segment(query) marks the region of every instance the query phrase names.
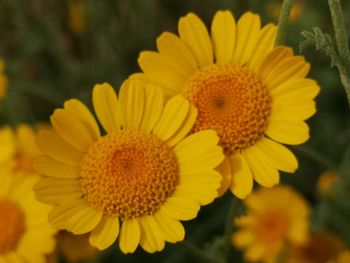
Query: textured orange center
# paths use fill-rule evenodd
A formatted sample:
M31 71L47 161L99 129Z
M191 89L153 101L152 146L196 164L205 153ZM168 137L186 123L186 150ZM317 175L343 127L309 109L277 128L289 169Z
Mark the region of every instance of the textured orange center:
M17 246L21 238L25 231L25 218L23 213L16 203L6 199L0 199L0 254L5 254L17 248Z
M176 156L170 147L155 136L137 131L119 131L107 135L103 137L90 148L81 165L81 176L82 190L88 203L98 209L103 210L106 214L124 219L134 218L155 213L166 200L174 191L178 181L179 170Z
M271 110L271 100L266 87L258 76L245 67L238 67L231 65L219 65L213 64L195 73L185 84L184 95L187 98L195 105L198 110L198 117L192 131L198 131L208 129L212 129L216 130L220 138L220 143L226 153L234 153L244 149L252 145L262 137L267 126Z
M268 243L271 243L279 241L284 239L285 236L288 229L288 220L285 214L278 211L270 211L272 212L268 212L264 213L257 218L256 231L257 235L261 241Z

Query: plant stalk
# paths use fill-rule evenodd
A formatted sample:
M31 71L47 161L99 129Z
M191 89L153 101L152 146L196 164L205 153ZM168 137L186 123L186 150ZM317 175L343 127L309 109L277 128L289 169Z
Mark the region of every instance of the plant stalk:
M284 44L286 39L288 23L288 21L290 14L292 6L292 0L283 0L283 2L282 6L278 23L277 32L275 43L275 46L279 46Z

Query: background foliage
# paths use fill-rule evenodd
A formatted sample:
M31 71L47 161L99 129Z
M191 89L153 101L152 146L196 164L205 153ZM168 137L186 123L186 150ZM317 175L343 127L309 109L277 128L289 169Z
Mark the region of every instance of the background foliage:
M8 95L1 105L0 125L13 125L23 122L31 123L46 122L54 109L61 106L66 99L73 97L78 98L90 104L91 89L95 83L108 82L117 88L128 75L139 70L137 64L138 53L142 50L155 48L155 39L163 31L176 32L179 17L189 12L195 12L209 25L213 15L218 9L231 9L237 18L245 11L251 10L260 14L264 24L271 22L277 23L281 1L275 0L116 0L97 1L93 0L0 0L0 56L6 61L6 73L9 80ZM342 235L350 246L350 209L349 205L350 151L345 155L350 139L350 122L348 108L344 91L341 87L337 70L330 67L331 61L327 56L307 47L302 53L312 65L311 77L317 80L321 88L321 94L317 97L318 113L308 122L311 126L311 140L303 146L294 148L301 166L295 175L282 175L282 181L294 185L314 206L313 228L326 227ZM226 215L232 196L227 193L225 197L202 209L198 218L185 224L187 231L187 239L201 247L209 246L213 250L223 248L215 237L223 234ZM333 35L330 15L326 1L314 0L302 1L295 1L295 9L292 13L287 42L299 54L299 43L305 39L300 32L306 30L313 32L314 25L321 28L323 32ZM186 262L191 259L182 246L168 244L163 252L152 255L146 254L140 248L134 255L121 255L116 245L104 253L95 261L102 262L135 262ZM333 198L321 201L316 192L316 182L320 173L331 169L341 171L344 176L333 187ZM240 254L231 247L228 251L233 262L240 262ZM343 1L344 14L350 14L350 1ZM346 23L350 29L350 16L345 15Z

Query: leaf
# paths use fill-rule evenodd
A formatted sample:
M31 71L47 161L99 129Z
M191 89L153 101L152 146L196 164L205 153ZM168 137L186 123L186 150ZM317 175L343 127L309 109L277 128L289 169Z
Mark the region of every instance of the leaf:
M335 44L333 40L327 33L323 33L321 29L317 27L313 27L313 32L308 31L304 31L300 34L306 39L301 42L300 43L299 48L301 52L308 47L313 46L314 46L317 51L321 50L322 51L331 58L331 67L335 66L340 67L341 67L341 63L339 57Z

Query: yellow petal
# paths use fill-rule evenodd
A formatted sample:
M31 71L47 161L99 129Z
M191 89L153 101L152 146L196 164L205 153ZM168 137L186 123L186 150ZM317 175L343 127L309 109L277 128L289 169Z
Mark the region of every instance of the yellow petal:
M133 253L136 249L140 241L141 232L139 223L138 223L137 219L128 219L124 221L123 220L122 225L120 230L119 241L119 246L121 250L124 254L131 253Z
M259 76L263 77L267 75L271 70L271 68L273 68L282 61L293 56L293 51L291 48L283 46L279 46L271 51L265 58L259 67L257 71Z
M109 247L114 243L118 236L120 227L119 224L119 219L115 217L104 216L99 224L90 234L89 239L91 245L98 248L99 250L103 250Z
M39 156L34 159L34 166L37 171L42 174L48 176L58 178L78 178L80 175L80 170L78 166L75 166L62 163L54 160L46 156Z
M261 160L261 155L257 152L255 147L254 145L242 151L241 155L247 163L250 168L254 178L259 184L265 187L271 187L279 183L279 175L278 171L274 168L263 162L262 158Z
M237 25L236 42L235 49L233 54L232 61L235 65L241 66L245 64L250 60L254 53L259 38L260 24L260 17L250 12L246 12L246 13L242 15L238 21Z
M193 54L185 42L178 37L174 33L165 32L160 35L157 39L157 47L161 55L168 63L173 65L173 66L180 75L186 78L191 74L198 69L198 66L195 58Z
M298 162L296 158L292 152L288 149L282 145L267 138L263 138L254 145L259 151L261 155L264 159L266 163L279 170L286 172L293 173L298 167Z
M225 194L231 184L232 178L232 174L230 162L228 157L226 156L224 160L216 169L221 175L222 177L221 185L219 189L218 190L219 197L220 197Z
M210 203L216 198L218 197L218 191L217 191L220 185L220 181L219 180L214 184L202 184L200 180L196 183L190 184L181 184L177 186L173 196L195 200L197 202L201 205L206 205Z
M180 174L179 184L190 185L192 185L196 183L211 185L217 185L222 179L222 178L221 174L217 171L213 169L206 169L200 168L189 172L188 171L181 173Z
M224 160L224 156L223 151L221 147L217 146L218 138L215 131L209 130L198 132L187 137L174 147L174 151L177 157L180 168L180 173L185 173L201 168L215 168Z
M79 164L83 157L83 152L79 151L60 137L56 132L52 131L43 131L38 134L36 141L40 150L51 158L55 160L66 164L75 165Z
M180 142L191 130L196 120L198 113L197 109L191 104L190 103L190 107L186 117L183 122L182 124L174 135L166 141L169 146L172 147Z
M56 131L64 140L70 144L79 151L86 152L90 146L94 143L94 138L92 138L88 130L80 120L75 117L67 111L61 109L57 109L53 114L50 119L53 126Z
M263 257L265 250L265 246L261 245L263 244L254 243L248 247L244 254L245 258L249 261L258 261Z
M159 87L151 84L144 84L146 85L145 90L145 103L143 117L140 127L140 129L141 129L147 133L150 133L160 118L163 111L164 104L164 100L163 93Z
M275 122L282 121L282 122L286 121L290 121L294 122L303 121L309 118L316 113L316 103L313 101L308 99L306 100L293 100L287 101L283 103L281 102L277 102L272 104L271 115L269 121Z
M195 201L187 198L175 197L171 197L166 200L166 201L162 206L160 210L163 212L168 216L174 219L181 220L190 220L196 217L200 207L198 203L198 202Z
M251 170L249 166L244 159L239 153L236 154L230 157L230 160L232 172L232 179L230 188L233 194L239 198L243 199L247 197L251 192L253 188L253 176Z
M287 121L270 121L267 128L265 132L269 137L276 141L287 144L294 145L302 144L309 139L309 127L305 122L301 121L291 121L285 120Z
M281 84L292 79L304 78L308 74L310 67L309 63L305 62L304 58L300 56L294 56L282 60L266 69L266 75L262 76L264 83L266 83L268 90L272 90L277 87Z
M160 210L153 215L159 226L163 232L164 238L167 242L175 243L184 239L185 235L185 231L183 225L177 220L173 219L169 217L163 212Z
M163 233L158 224L155 220L153 216L145 216L138 219L140 225L141 231L140 245L141 245L144 250L150 253L154 253L154 252L163 250L165 245L164 236L163 238Z
M35 142L35 137L36 135L33 129L29 125L25 124L19 124L16 128L17 142L17 146L19 149L19 151L23 152L26 156L33 157L34 157L41 154L40 149L39 151L38 147Z
M239 231L234 233L233 235L233 239L232 240L234 245L238 247L239 248L244 248L251 244L254 240L255 236L254 236L253 232L244 230L243 231Z
M258 68L261 64L268 54L270 52L271 52L274 46L277 28L274 24L268 24L261 30L260 31L258 41L253 55L251 59L248 63L250 69L257 70Z
M282 103L288 100L309 99L314 99L319 92L320 88L317 84L317 82L311 79L292 79L280 85L274 89L269 91L270 95L277 101Z
M123 129L138 129L141 123L143 115L144 110L145 98L144 87L142 82L135 80L126 80L123 84L120 90L119 95L119 100L121 112L121 116L122 124Z
M162 57L159 53L150 51L144 51L139 54L138 62L142 70L152 82L160 86L161 87L165 87L170 95L175 95L181 93L183 86L185 82L185 77L178 73L172 64L169 64L169 61Z
M86 233L92 230L98 225L101 220L103 215L103 211L98 211L87 204L85 200L72 200L67 202L56 205L49 215L49 221L55 228L67 230L77 235Z
M82 103L78 100L74 99L73 99L66 101L64 104L64 109L78 119L84 124L86 128L89 132L94 141L98 140L100 136L100 132L97 123L95 119L88 108Z
M234 17L230 11L218 11L215 15L212 24L211 29L211 33L213 45L216 61L216 63L221 64L228 63L231 61L235 45L236 35L236 25Z
M178 95L169 100L165 106L163 113L160 119L153 130L153 134L157 135L161 140L165 141L174 136L179 129L183 124L187 116L190 109L190 103L185 99L182 96Z
M64 179L48 178L44 178L39 181L34 187L33 189L35 193L38 200L44 203L53 204L58 204L64 202L70 201L76 199L80 199L83 195L81 191L81 188L79 180L73 179Z
M104 129L107 133L109 132L116 131L120 130L121 123L121 119L119 109L118 99L116 94L112 86L106 83L102 83L104 84L99 84L94 86L93 93L93 97L92 99L95 112Z
M200 68L203 68L208 65L213 63L213 55L212 46L208 32L206 27L202 21L198 17L192 13L190 13L184 17L180 18L178 26L179 35L187 44L190 48L195 57Z

